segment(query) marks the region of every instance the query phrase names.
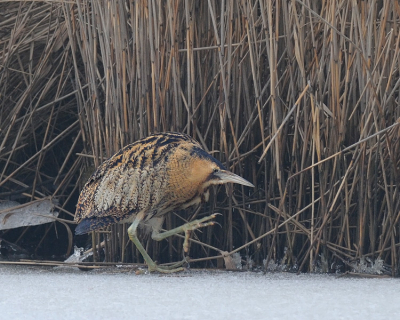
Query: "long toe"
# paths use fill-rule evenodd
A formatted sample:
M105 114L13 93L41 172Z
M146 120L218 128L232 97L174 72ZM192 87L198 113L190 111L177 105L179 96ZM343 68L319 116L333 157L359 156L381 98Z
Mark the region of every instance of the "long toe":
M185 256L182 261L179 261L171 265L165 266L165 268L172 269L176 269L181 266L189 263L188 259Z
M207 216L203 218L194 220L187 223L182 226L185 230L191 231L204 227L213 225L217 222L212 221L208 221L215 218L217 214L212 214L214 215Z
M148 270L151 272L169 273L181 272L185 269L181 267L175 268L172 267L176 265L174 265L169 267L163 267L159 266L155 265L157 266L151 267L149 266Z

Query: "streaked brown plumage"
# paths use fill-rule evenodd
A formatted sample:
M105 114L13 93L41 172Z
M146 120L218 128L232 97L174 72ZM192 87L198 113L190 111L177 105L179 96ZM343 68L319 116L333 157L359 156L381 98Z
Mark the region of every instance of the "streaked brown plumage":
M151 271L170 272L182 270L182 268L166 269L157 266L149 256L137 238L136 231L139 224L144 223L152 227L152 239L160 240L180 232L184 232L186 236L184 245L186 250L190 231L213 223L205 221L212 220L213 216L190 222L182 226L163 233L159 232L162 226L165 214L171 211L182 209L208 200L209 186L230 182L253 186L250 182L226 170L220 162L205 152L197 141L184 134L171 132L152 135L127 146L103 163L88 180L80 195L74 220L79 224L76 229L76 234L83 234L116 223L129 222L133 223L128 230L129 236L142 254Z

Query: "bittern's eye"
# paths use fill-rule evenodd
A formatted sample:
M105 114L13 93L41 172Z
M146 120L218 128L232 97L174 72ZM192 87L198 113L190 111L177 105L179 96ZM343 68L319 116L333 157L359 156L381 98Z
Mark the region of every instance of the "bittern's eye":
M219 172L219 169L215 168L213 171L213 173L215 173Z

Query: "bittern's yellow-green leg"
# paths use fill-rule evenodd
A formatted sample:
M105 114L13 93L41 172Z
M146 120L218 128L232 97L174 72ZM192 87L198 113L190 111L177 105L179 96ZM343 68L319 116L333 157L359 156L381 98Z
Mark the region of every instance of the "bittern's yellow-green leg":
M160 233L155 229L152 234L152 239L159 241L176 234L181 233L185 234L183 245L184 253L185 256L183 260L176 263L167 268L175 268L182 265L187 262L186 256L188 252L189 248L189 240L191 231L204 227L216 224L213 221L209 222L205 222L215 218L217 214L214 214L209 216L189 222L183 225L167 231Z
M144 248L140 242L137 236L137 228L144 216L144 213L140 212L137 216L130 227L128 229L128 234L130 239L136 246L142 255L144 259L148 266L149 272L156 271L163 273L171 273L184 270L181 265L187 261L185 259L169 267L163 267L159 266L153 261ZM192 221L171 230L160 233L156 231L152 233L152 239L159 241L176 234L181 233L185 233L185 238L183 246L184 248L184 252L187 253L188 249L188 244L190 232L199 228L208 226L214 224L214 222L205 222L215 218L215 214L203 218Z

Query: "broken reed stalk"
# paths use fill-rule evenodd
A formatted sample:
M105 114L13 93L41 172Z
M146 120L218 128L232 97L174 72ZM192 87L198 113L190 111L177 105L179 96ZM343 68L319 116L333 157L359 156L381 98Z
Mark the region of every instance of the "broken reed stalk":
M341 3L334 1L284 1L248 0L220 2L211 0L201 2L169 0L162 4L153 0L147 2L86 0L81 2L45 3L0 3L8 9L0 23L2 49L0 53L0 108L0 194L7 195L20 188L32 197L59 196L62 209L73 213L78 193L90 173L105 159L127 144L154 132L171 130L189 133L231 170L254 182L256 189L224 187L198 212L184 217L208 214L217 210L225 214L217 219L221 226L214 226L196 233L199 244L192 244L191 256L203 259L215 249L237 252L261 265L264 259L277 262L285 256L285 263L302 271L315 271L323 258L333 266L341 264L340 259L359 259L364 256L383 259L394 274L398 273L398 258L400 205L398 188L400 159L398 91L399 85L399 8L397 2L356 1ZM95 244L107 238L105 251L107 261L142 261L126 236L126 226L113 226L110 233L102 233L92 239ZM164 242L147 242L148 250L160 262L174 261L181 258L182 238L175 237ZM184 222L181 214L167 216L165 228L169 229ZM43 186L44 180L50 180L57 185L51 190Z

